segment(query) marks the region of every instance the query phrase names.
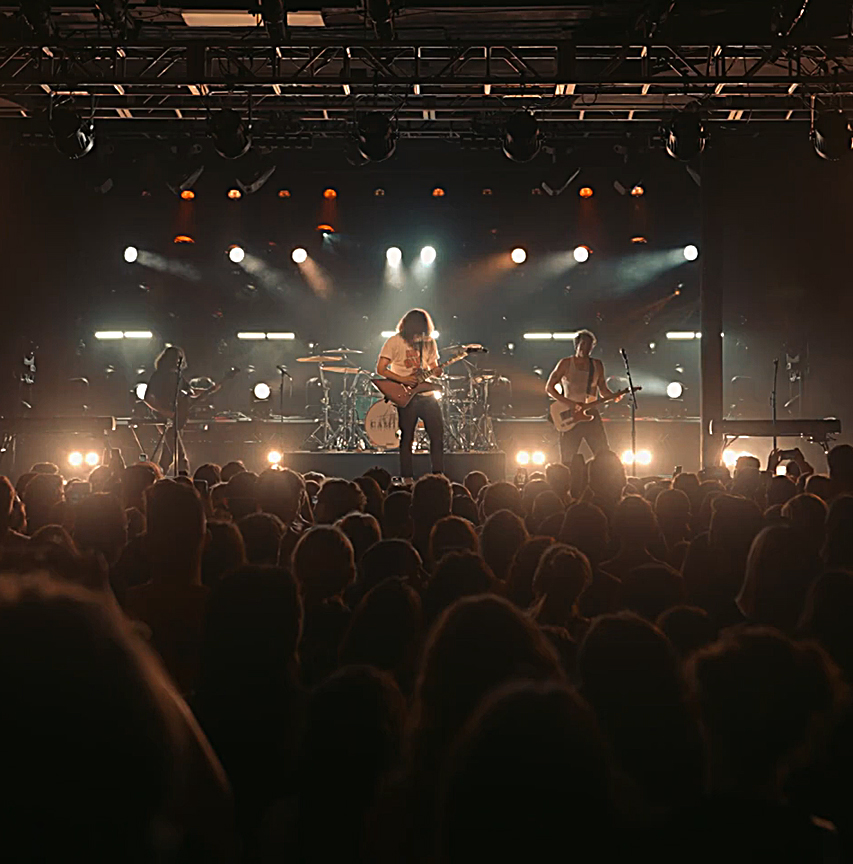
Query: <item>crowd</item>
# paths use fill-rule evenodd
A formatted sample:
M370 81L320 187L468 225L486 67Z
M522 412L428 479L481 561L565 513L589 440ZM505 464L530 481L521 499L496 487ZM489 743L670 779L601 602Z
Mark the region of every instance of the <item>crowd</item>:
M580 855L610 862L647 855L661 861L843 861L853 853L853 712L848 694L853 663L853 447L841 444L828 453L828 475L816 475L799 455L780 476L775 452L764 470L755 458L742 458L735 469L627 479L620 459L609 450L506 482L473 470L460 484L432 474L404 486L379 467L352 481L274 468L255 475L238 462L202 465L192 476L163 479L153 463L100 466L83 487L44 462L12 482L0 476L0 739L3 745L0 835L7 860L399 862L541 861Z

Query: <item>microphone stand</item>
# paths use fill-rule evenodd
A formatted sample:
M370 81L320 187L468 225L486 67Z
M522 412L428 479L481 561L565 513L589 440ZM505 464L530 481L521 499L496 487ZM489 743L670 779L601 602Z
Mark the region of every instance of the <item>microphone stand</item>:
M280 438L279 443L283 454L284 440L284 413L283 409L284 403L284 394L285 376L291 381L291 397L293 383L292 378L285 365L276 365L280 375L279 423L279 434Z
M774 453L777 449L777 396L778 376L779 360L777 357L774 361L774 369L773 386L771 394L772 427L773 433L773 441L772 445Z
M174 412L173 417L174 440L173 463L173 476L177 478L178 474L178 444L179 440L178 421L178 416L179 400L181 384L181 372L183 364L183 355L179 352L178 354L176 368L176 380L173 407Z
M636 394L633 383L631 371L627 354L624 348L621 348L620 353L623 360L629 385L631 402L631 439L632 461L632 476L637 477L636 466L636 423L637 401Z

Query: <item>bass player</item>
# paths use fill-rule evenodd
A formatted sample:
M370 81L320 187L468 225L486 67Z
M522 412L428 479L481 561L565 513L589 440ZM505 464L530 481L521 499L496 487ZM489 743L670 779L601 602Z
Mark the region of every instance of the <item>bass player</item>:
M575 352L573 356L561 358L549 376L546 386L546 393L552 398L580 412L582 405L595 399L598 393L602 397L612 397L616 395L607 387L603 362L590 356L596 344L596 338L590 330L580 330L575 339ZM561 433L560 442L561 459L564 464L569 465L584 439L594 455L608 448L607 435L599 412L595 409L590 409L591 420L579 423L567 432Z
M442 369L437 368L439 361L437 345L431 334L434 330L433 322L425 310L416 308L407 312L399 322L396 333L387 340L380 351L376 370L379 375L406 385L414 385L420 382L418 375L420 370L427 371L432 370L431 374L437 376L442 374ZM431 392L415 395L406 406L398 409L400 436L400 473L405 480L413 477L413 459L412 450L416 425L419 418L423 420L430 443L431 468L434 473L442 473L444 468L443 438L444 430L440 405Z

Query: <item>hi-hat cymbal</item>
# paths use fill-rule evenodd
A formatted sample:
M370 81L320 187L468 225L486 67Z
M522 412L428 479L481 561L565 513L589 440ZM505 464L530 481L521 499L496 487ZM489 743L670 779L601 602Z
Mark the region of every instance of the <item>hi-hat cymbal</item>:
M321 363L340 362L343 358L340 356L315 355L311 356L297 358L297 362L310 363Z
M358 367L347 367L343 366L339 367L335 366L323 366L322 369L325 372L329 372L341 374L357 374L364 371Z
M363 354L364 351L357 349L352 349L346 348L340 347L342 348L324 349L330 354Z

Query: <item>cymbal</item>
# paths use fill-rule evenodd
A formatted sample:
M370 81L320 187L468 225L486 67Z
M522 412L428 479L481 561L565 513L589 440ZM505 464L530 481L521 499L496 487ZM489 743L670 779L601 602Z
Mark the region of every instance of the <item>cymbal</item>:
M323 366L322 369L325 372L331 372L341 374L357 374L364 371L358 367L349 367L341 366L343 367L331 366Z
M467 380L468 376L462 375L449 375L445 374L441 376L441 379L446 381Z
M343 358L339 356L316 355L297 358L297 362L310 363L317 363L340 362Z
M326 349L327 353L334 354L362 354L365 352L359 349L339 348L332 349Z

